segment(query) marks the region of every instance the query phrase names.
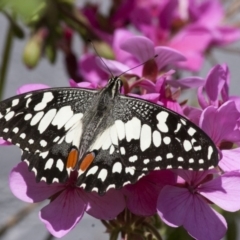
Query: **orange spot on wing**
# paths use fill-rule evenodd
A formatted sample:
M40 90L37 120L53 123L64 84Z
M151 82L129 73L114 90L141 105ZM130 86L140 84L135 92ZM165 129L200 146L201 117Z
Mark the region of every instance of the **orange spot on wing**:
M68 157L66 167L68 168L72 168L73 170L76 165L78 158L78 151L76 149L72 149L69 154Z
M90 165L93 161L95 157L95 155L92 151L91 153L88 153L84 158L81 163L79 167L80 170L84 172L85 171L87 170Z

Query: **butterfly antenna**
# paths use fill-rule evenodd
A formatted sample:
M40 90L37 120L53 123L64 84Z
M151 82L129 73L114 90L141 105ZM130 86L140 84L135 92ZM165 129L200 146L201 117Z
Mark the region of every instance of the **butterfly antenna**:
M119 77L131 70L143 65L151 59L149 59L145 61L127 70L122 73L117 77ZM152 59L154 59L158 57L158 54L157 54L153 56Z
M114 76L110 69L99 54L94 45L92 41L90 40L88 40L89 42L92 46L96 54L100 59L102 62L106 67L112 77L113 79L114 77Z

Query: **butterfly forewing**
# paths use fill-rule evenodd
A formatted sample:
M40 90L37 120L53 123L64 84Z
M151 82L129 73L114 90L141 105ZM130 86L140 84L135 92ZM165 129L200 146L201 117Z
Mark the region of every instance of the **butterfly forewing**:
M69 129L79 120L80 120L86 110L91 99L94 95L95 91L70 88L60 88L56 89L47 89L24 94L5 100L0 103L0 133L3 138L4 139L15 144L24 150L32 152L41 152L49 149L64 136Z
M131 166L139 170L143 170L147 171L157 169L177 169L175 168L190 170L204 170L212 168L217 165L218 159L218 151L210 138L197 126L182 116L163 107L143 100L124 96L122 96L118 102L119 106L116 106L116 112L120 109L127 109L123 118L116 118L115 123L118 132L120 152L126 166ZM114 114L121 116L119 113Z

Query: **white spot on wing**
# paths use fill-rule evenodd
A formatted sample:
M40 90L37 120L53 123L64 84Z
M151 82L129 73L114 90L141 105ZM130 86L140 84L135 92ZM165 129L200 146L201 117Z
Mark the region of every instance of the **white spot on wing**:
M105 137L105 141L103 142L102 149L105 150L109 149L109 148L111 145L112 144L110 134L110 128L108 128L107 130L106 128Z
M171 143L171 138L167 136L163 138L163 142L167 145Z
M49 152L50 151L44 151L46 152L42 152L38 155L45 159L47 156Z
M56 165L56 166L59 170L60 171L62 172L64 168L64 164L62 160L60 159L58 159Z
M45 92L43 95L42 101L39 103L34 107L34 111L39 111L44 109L45 108L46 108L48 102L50 102L54 97L52 93L50 92Z
M4 132L6 133L10 130L8 128L4 128L3 131Z
M136 160L138 159L137 155L136 155L129 157L129 161L132 162L138 161Z
M57 184L59 181L59 179L55 178L53 178L52 183L56 182Z
M132 139L138 140L140 137L141 126L141 122L138 118L134 117L132 119L128 121L125 125L126 139L129 143Z
M26 102L26 108L28 108L30 103L32 100L31 98L28 98Z
M15 112L13 111L9 112L5 117L6 121L8 121L13 117Z
M148 159L144 159L143 162L145 164L147 164L151 161Z
M118 137L120 141L124 139L125 137L125 130L124 123L120 120L116 120L115 123L118 136Z
M44 114L44 112L42 111L37 113L36 113L32 119L30 123L31 126L33 126L37 124L43 116Z
M191 136L193 136L195 134L196 130L194 128L190 127L188 130L188 134Z
M191 145L190 141L186 140L184 140L183 144L184 150L188 152L188 151L192 149L192 145Z
M110 132L111 140L114 145L118 145L118 137L117 130L115 125L114 125L110 128Z
M159 147L161 144L161 136L160 132L159 132L155 130L153 133L153 145L154 143L155 147Z
M117 173L121 173L122 169L122 164L119 162L115 162L112 169L112 173L119 172Z
M86 176L93 174L95 174L97 172L98 168L98 166L92 166L94 167L90 168L86 174Z
M14 106L18 105L19 101L19 99L14 99L12 102L12 107L14 107Z
M155 159L155 161L161 161L162 159L162 157L161 156L157 156Z
M116 188L116 185L114 184L110 184L106 189L107 192L109 189Z
M158 129L162 132L167 133L168 131L169 130L167 125L166 122L169 115L170 114L165 111L161 111L157 116L158 123L157 125Z
M166 156L167 159L172 158L173 158L173 154L172 153L168 153Z
M121 155L125 155L126 153L126 152L124 147L120 147L120 151Z
M26 135L25 133L21 133L20 136L20 138L25 139Z
M12 130L14 133L18 133L19 129L20 128L16 127Z
M133 175L134 175L135 171L136 170L132 167L126 167L125 170L125 172L130 174Z
M149 125L145 124L144 123L141 129L140 145L141 151L144 151L150 147L152 138L152 134L151 127Z
M40 143L40 144L42 147L46 147L47 146L47 142L45 140L41 140Z
M82 119L83 115L82 113L76 113L78 114L74 114L72 118L66 123L64 127L65 127L66 130L70 129L72 127L79 121Z
M50 110L44 115L39 124L38 129L40 133L43 133L47 128L50 124L55 116L57 111L56 109L52 109Z
M32 118L32 114L29 113L25 115L24 120L27 121L31 119Z
M189 161L189 163L194 163L194 159L192 158L190 158Z
M63 106L65 107L60 108L54 118L52 122L52 125L57 126L58 129L61 129L67 122L71 117L72 119L73 114L74 114L71 108L71 106Z
M109 153L110 155L113 154L115 149L113 145L111 145Z
M213 152L213 150L212 146L209 146L208 149L208 157L207 155L208 160L210 160Z
M182 125L183 124L179 123L178 122L176 130L175 129L174 133L177 133L180 129Z
M177 157L179 158L177 159L179 162L183 162L185 160L181 157Z
M50 158L45 164L44 170L49 169L51 169L54 162L53 158Z
M108 173L109 172L105 169L101 169L101 171L99 173L97 178L101 179L102 181L103 183L107 177Z

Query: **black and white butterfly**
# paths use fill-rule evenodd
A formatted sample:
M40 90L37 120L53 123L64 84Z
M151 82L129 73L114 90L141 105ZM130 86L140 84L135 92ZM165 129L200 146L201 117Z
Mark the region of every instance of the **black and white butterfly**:
M22 159L27 162L29 169L35 173L37 181L44 181L48 183L57 182L65 182L70 174L75 169L78 173L77 185L89 191L95 191L102 194L112 188L120 188L125 185L136 181L153 170L167 169L208 170L218 164L218 151L211 139L197 126L182 116L168 109L141 99L125 96L120 94L122 83L119 77L112 77L104 88L99 91L86 89L72 88L60 88L46 89L27 93L4 100L0 104L0 136L19 147L23 150Z

